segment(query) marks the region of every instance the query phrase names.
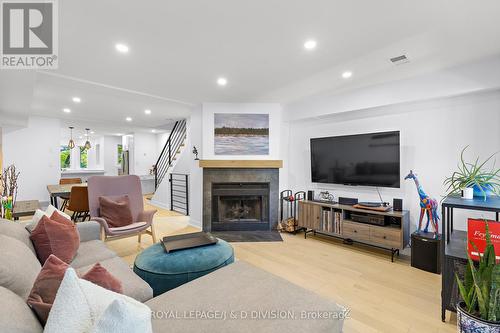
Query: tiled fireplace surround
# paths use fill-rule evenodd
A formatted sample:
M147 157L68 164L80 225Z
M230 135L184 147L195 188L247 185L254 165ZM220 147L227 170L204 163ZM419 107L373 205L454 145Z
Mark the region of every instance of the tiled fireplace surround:
M212 231L213 184L249 184L266 183L269 187L268 203L269 211L269 223L266 230L275 230L278 222L279 186L279 168L203 168L203 231Z

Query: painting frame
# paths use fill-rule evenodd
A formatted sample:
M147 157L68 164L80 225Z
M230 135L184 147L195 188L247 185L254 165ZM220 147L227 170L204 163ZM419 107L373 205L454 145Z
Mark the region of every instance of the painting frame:
M243 155L264 156L269 155L269 113L214 113L214 155Z

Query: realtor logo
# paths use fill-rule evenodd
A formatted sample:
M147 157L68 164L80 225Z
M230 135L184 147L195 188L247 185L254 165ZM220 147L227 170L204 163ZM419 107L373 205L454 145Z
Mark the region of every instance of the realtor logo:
M58 64L57 57L58 46L57 33L57 8L55 0L33 0L29 2L24 2L4 0L1 4L2 31L1 34L1 60L0 67L3 69L56 69Z

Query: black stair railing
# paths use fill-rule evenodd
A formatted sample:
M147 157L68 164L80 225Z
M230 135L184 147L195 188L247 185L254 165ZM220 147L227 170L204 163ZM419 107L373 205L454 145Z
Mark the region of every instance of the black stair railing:
M189 215L189 174L170 173L169 181L170 183L170 209L185 215Z
M173 161L175 161L182 147L186 138L186 120L180 120L175 122L174 126L164 146L156 163L154 168L155 184L155 191L163 180L172 165Z

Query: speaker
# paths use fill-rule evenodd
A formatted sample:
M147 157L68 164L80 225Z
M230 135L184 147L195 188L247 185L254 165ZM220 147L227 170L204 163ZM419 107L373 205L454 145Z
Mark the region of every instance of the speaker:
M403 200L401 199L394 198L393 201L393 210L396 211L402 211L403 209Z
M356 198L339 197L338 200L339 204L346 205L356 205L358 203L358 199Z
M440 274L441 270L440 246L441 242L441 238L435 239L433 233L416 232L411 235L411 266L432 273Z
M310 190L308 190L307 195L307 200L309 201L313 201L314 199L314 191Z

